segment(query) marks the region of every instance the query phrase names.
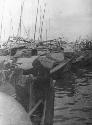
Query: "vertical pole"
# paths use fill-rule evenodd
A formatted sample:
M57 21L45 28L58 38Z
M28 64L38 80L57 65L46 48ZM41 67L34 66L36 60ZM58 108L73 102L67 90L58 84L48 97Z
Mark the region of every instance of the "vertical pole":
M39 5L39 0L38 0L38 4L36 16L35 26L34 39L34 43L35 41L36 33L37 27L37 23L38 11L39 7L38 9Z
M54 109L54 90L53 81L54 80L50 79L50 86L46 89L47 91L46 90L46 95L44 105L43 117L42 120L41 125L53 125Z

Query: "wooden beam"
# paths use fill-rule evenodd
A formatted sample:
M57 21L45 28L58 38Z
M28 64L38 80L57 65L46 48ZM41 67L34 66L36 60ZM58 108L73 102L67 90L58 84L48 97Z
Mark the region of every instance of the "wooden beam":
M50 85L47 90L46 92L46 96L44 104L44 108L43 115L41 123L41 125L53 125L54 109L54 90L53 81L51 78L50 83Z
M63 62L62 62L52 69L50 70L50 74L51 74L57 71L62 68L68 63L69 63L70 60L68 60Z
M35 110L36 112L36 110L38 107L43 101L41 100L39 100L33 108L29 111L28 115L31 116L32 115Z

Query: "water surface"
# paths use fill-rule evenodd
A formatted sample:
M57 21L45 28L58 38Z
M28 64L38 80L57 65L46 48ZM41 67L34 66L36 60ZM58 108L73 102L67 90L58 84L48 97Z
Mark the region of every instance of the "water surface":
M69 72L65 74L62 77L62 79L57 81L55 88L55 98L54 115L54 125L92 125L92 70L86 69L80 69L76 72Z

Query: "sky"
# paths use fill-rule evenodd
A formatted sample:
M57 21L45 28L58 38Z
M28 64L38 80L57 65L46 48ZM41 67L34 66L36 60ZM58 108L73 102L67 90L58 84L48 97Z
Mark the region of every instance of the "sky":
M39 0L39 7L38 4L38 0L0 0L0 28L1 40L3 41L7 40L10 35L12 36L13 34L15 37L18 32L19 21L20 17L21 9L21 2L23 5L23 1L24 3L22 17L22 23L21 36L26 37L33 38L35 29L35 22L36 18L37 8L38 6L38 11L37 26L36 39L38 39L39 35L40 20L40 16L42 16L44 12L44 8L45 8L45 12L43 26L43 40L46 40L46 32L47 34L47 39L52 39L60 37L64 37L69 41L73 41L81 36L82 37L92 38L92 24L91 26L92 20L92 0ZM44 5L46 2L46 8ZM2 25L1 27L1 23L2 21ZM1 32L1 28L2 26L2 30Z

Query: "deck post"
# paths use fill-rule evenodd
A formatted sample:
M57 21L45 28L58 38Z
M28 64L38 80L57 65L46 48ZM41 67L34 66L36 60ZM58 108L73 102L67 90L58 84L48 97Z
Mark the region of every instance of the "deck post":
M41 125L53 125L54 109L54 90L53 81L50 77L50 84L46 90L46 95L44 103L44 108L42 120Z

